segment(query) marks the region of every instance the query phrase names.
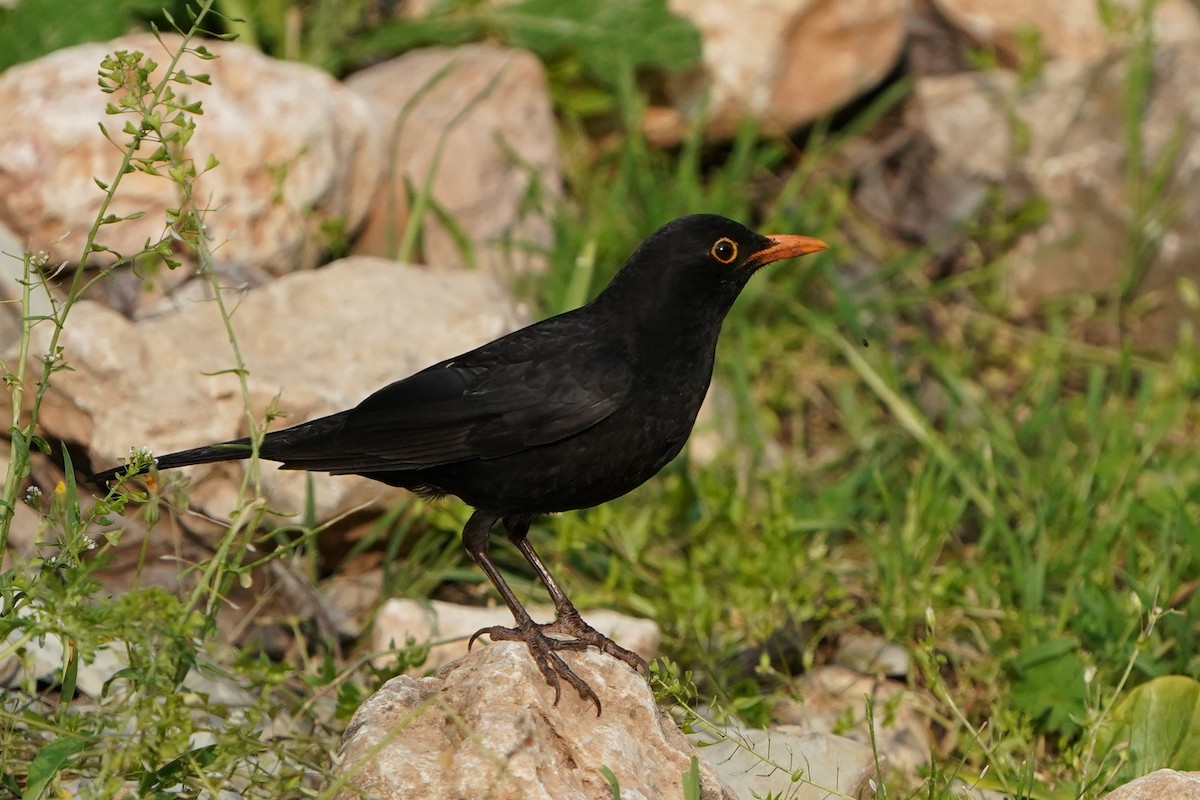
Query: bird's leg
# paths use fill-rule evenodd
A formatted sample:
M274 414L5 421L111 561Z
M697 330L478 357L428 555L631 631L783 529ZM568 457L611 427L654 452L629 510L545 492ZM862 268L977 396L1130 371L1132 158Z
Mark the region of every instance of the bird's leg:
M476 510L469 519L463 531L464 546L468 554L487 576L506 603L516 622L516 628L496 626L481 629L473 634L468 643L468 650L479 635L487 634L493 641L504 640L524 641L539 669L555 692L554 705L558 703L561 693L560 678L572 685L582 698L594 702L598 717L602 709L599 698L586 682L575 673L555 651L562 649L582 650L588 646L586 642L566 642L548 637L541 626L535 623L513 592L490 557L488 543L491 528L500 516Z
M648 672L646 661L639 655L622 647L586 623L534 549L528 537L530 517L526 515L510 515L502 517L502 521L508 537L531 565L548 592L555 606L556 618L552 623L538 625L543 632L567 635L586 645L590 645L623 661L638 672Z

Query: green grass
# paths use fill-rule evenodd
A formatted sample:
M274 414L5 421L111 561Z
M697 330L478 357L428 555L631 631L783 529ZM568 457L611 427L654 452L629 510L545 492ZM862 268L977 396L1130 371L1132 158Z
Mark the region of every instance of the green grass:
M1084 760L1102 713L1132 686L1159 675L1197 675L1194 578L1200 549L1195 431L1196 353L1190 346L1151 357L1082 343L1087 318L1068 303L1047 311L1041 328L1009 321L997 307L999 267L985 263L971 276L931 285L920 273L921 253L896 252L856 275L838 274L836 266L870 259L836 222L846 209L845 188L809 178L805 160L837 144L822 140L798 154L745 133L722 155L705 154L693 139L671 157L626 138L615 152L594 154L573 177L577 207L560 227L560 272L550 276L546 293L554 310L583 300L569 253L583 251L610 268L654 225L685 210L713 210L779 229L824 236L835 244L828 254L758 275L729 317L719 356L718 379L735 400L737 439L718 463L700 467L680 459L658 480L619 502L544 522L538 535L583 603L614 605L654 617L665 627L667 654L696 673L702 690L736 708L761 710L758 694L780 691L779 674L747 675L730 667L781 628L811 631L801 663L810 665L822 640L853 628L867 628L910 647L922 668L911 681L936 693L950 748L939 757L989 769L992 782L1042 795L1100 791L1113 760ZM1139 188L1139 204L1152 208L1165 180L1160 164ZM982 229L1008 236L1025 209ZM1146 246L1131 247L1132 270L1144 270ZM608 275L599 265L589 273L593 287ZM945 784L922 788L940 797Z
M725 213L770 231L818 235L834 245L823 255L770 267L753 280L727 321L717 362L727 444L712 464L681 457L657 479L618 502L537 522L534 541L581 607L605 605L654 618L665 631L664 654L689 676L664 668L656 684L664 701L713 699L755 724L767 724L774 699L797 691L797 673L820 663L838 634L863 628L900 643L915 656L910 683L934 697L935 764L916 786L889 777L890 796L950 797L953 778L987 774L987 784L1034 797L1098 796L1121 764L1099 748L1103 718L1131 689L1161 675L1198 675L1195 577L1200 553L1200 458L1194 445L1200 366L1194 346L1154 356L1085 344L1081 332L1104 303L1058 303L1034 324L1007 318L1000 300L1003 263L983 263L967 275L931 283L922 272L923 253L889 246L854 215L847 185L823 173L824 159L903 95L899 85L842 131L816 128L800 143L764 139L748 127L727 147L706 147L696 134L674 152L654 151L636 133L641 103L628 78L616 90L622 133L599 144L566 119L568 199L556 209L550 271L521 288L545 314L575 306L592 296L644 236L665 220L698 210ZM175 597L149 587L116 598L101 594L94 572L113 545L98 535L107 517L135 512L120 496L91 507L69 479L32 500L45 516L47 546L38 559L0 573L0 633L29 642L48 633L70 642L55 691L29 685L0 710L0 792L35 797L61 780L86 777L84 796L106 797L131 780L141 796L241 782L250 797L311 796L350 712L388 673L363 667L358 652L339 659L318 635L295 663L229 650L215 636L216 611L256 563L292 557L314 574L311 524L260 532L266 517L252 480L215 557L190 569L192 591ZM384 516L358 546L384 551L386 591L427 597L456 584L484 584L456 543L465 508L449 499L435 506L417 500ZM78 659L111 642L121 642L131 666L92 707L70 702ZM189 687L196 673L227 676L248 691L245 708L234 708ZM982 253L1028 222L1023 210L970 227ZM541 596L523 560L502 544L495 553L523 597ZM1158 164L1149 175L1129 175L1138 188L1139 219L1155 212L1164 177ZM1126 275L1141 275L1151 245L1132 234ZM782 631L795 637L793 652L777 657L762 646ZM169 513L181 502L168 491L151 499L143 514ZM16 502L26 478L19 460L5 494ZM263 718L279 721L268 738L259 733ZM185 231L200 223L185 203ZM16 447L40 446L28 431Z

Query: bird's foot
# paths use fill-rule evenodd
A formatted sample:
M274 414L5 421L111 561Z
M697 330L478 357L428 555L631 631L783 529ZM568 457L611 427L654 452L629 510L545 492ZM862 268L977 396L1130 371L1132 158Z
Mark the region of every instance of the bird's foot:
M564 680L576 690L582 699L595 703L598 717L601 712L601 701L585 680L578 676L555 651L562 650L584 651L590 643L580 640L564 640L548 636L545 631L552 624L539 624L530 622L527 626L512 628L500 626L485 627L475 632L468 641L468 651L479 636L486 634L494 641L522 641L526 643L535 663L555 693L553 704L557 705L561 695L561 681Z
M561 692L561 678L574 687L581 697L595 703L598 717L601 710L600 701L590 686L571 669L555 651L563 650L582 651L591 646L626 663L637 672L647 674L649 670L647 663L641 656L621 646L586 623L574 608L570 607L561 611L554 621L547 623L532 623L514 628L494 626L481 629L473 634L468 643L469 650L479 636L486 634L494 641L525 641L536 664L555 693L554 705L558 703ZM552 634L573 637L567 640L548 635Z
M561 610L554 621L539 626L543 632L571 636L575 642L580 642L587 646L592 646L624 662L639 673L648 674L649 670L647 662L638 654L620 646L611 639L598 631L585 622L573 605Z

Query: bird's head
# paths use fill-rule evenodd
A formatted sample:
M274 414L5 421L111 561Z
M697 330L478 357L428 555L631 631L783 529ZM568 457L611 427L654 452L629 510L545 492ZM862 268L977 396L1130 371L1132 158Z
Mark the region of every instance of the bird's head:
M709 311L701 316L721 319L752 274L765 265L779 260L818 252L827 248L826 243L812 237L788 234L776 235L760 234L735 221L714 214L697 214L676 219L655 231L629 259L602 295L616 296L621 305L653 314L676 308L681 313Z

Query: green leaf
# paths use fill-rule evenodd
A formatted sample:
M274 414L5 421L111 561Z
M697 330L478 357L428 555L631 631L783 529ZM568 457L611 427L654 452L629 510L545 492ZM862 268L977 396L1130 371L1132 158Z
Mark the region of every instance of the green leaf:
M434 45L451 46L463 44L483 38L485 31L479 19L473 17L465 19L442 17L431 17L417 20L397 20L386 22L356 42L349 43L343 56L346 62L368 62L382 59L417 47Z
M1129 761L1121 774L1129 779L1163 768L1185 771L1200 771L1200 682L1188 676L1170 675L1154 679L1132 690L1114 709L1097 735L1097 752L1110 753L1119 748L1127 748Z
M513 5L464 13L455 8L426 18L385 23L346 50L342 57L350 62L375 60L420 46L435 45L455 45L494 36L507 45L528 48L544 60L562 57L577 57L583 69L600 83L613 88L625 70L651 68L680 72L698 62L701 52L699 33L690 22L669 12L665 0L609 0L605 2L565 3L560 0L529 0Z
M54 776L59 772L72 756L82 751L85 745L84 740L73 736L62 736L41 747L28 767L28 781L21 800L35 800L43 795L45 789Z
M139 788L143 793L156 792L163 792L171 787L186 783L194 776L202 775L206 769L215 762L220 753L217 745L207 745L184 753L156 770L143 772L140 776Z
M690 761L689 769L682 773L682 787L685 800L700 800L701 794L701 790L698 757L693 755Z
M362 703L365 698L361 688L351 682L347 681L339 685L337 693L337 701L336 705L339 715L347 720L353 713Z
M66 661L63 671L63 676L61 682L60 703L64 711L75 694L77 683L79 663L79 656L77 648L72 640L65 640L65 653Z
M1074 734L1079 728L1078 721L1086 711L1086 689L1083 678L1085 666L1078 652L1079 642L1071 637L1062 637L1043 642L1027 649L1010 662L1008 669L1013 678L1012 701L1016 707L1041 723L1046 730L1063 734Z
M127 32L132 27L136 27L137 20L158 11L162 0L92 0L82 3L72 0L40 0L7 5L14 7L0 9L0 71L18 63L31 60L58 49L85 42L104 41Z
M559 0L527 0L521 3L496 10L488 15L488 20L509 44L525 47L545 58L577 52L585 69L602 82L611 86L616 84L624 70L652 67L672 71L686 69L697 62L701 54L699 33L690 23L668 11L665 0L613 0L590 3L564 3Z
M616 776L609 767L605 765L601 765L598 770L608 783L611 792L613 800L620 800L621 795L620 792L619 782Z

